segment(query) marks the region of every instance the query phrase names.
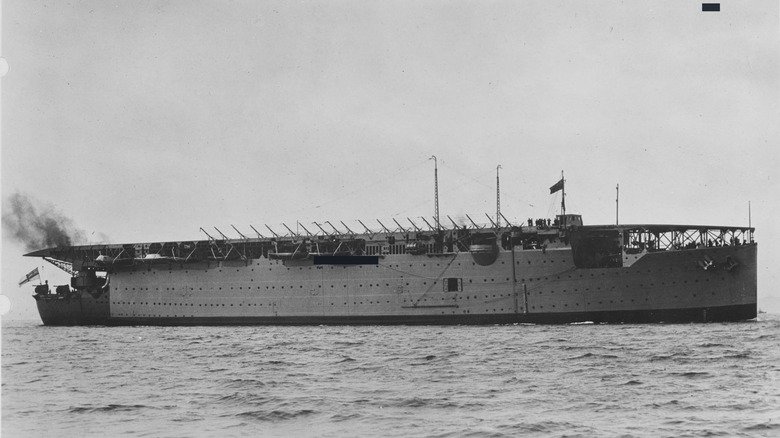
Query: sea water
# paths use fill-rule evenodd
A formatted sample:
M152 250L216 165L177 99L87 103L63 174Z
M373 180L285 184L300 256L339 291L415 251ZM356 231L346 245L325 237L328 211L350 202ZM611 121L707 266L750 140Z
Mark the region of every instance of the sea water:
M780 436L780 316L762 314L757 321L738 323L626 325L377 326L245 327L44 327L38 321L2 323L2 437L134 436L139 437L246 436L399 437L630 436Z

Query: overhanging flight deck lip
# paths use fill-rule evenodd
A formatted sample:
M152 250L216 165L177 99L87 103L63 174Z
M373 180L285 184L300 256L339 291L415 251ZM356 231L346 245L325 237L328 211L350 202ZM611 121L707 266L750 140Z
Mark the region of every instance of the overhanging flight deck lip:
M742 230L754 232L756 227L715 225L692 225L670 224L643 224L629 224L611 225L607 224L601 225L586 225L579 228L583 230L602 230L606 229L621 230L643 230L652 232L665 231L678 231L707 229L712 230L725 230L730 231ZM94 244L90 245L77 245L56 247L52 247L31 252L23 255L26 257L53 257L53 253L66 248L95 249L110 247L119 247L126 244ZM266 239L249 239L252 240L268 240ZM133 245L141 243L125 243ZM154 242L148 242L145 244L156 243Z
M23 255L26 257L50 257L52 253L52 249L53 250L57 248L45 248L47 249L37 250Z

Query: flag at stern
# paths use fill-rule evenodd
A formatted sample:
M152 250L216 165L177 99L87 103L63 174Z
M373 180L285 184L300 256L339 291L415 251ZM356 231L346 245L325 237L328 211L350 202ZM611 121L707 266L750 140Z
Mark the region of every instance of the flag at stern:
M31 271L27 274L21 278L18 284L20 287L26 283L31 281L37 278L39 278L39 272L38 268L35 268L35 269Z

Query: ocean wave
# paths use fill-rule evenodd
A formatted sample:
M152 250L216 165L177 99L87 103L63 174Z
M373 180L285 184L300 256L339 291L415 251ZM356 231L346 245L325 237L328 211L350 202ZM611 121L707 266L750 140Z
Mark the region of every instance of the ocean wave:
M82 413L105 412L123 412L134 411L148 408L152 408L149 406L138 404L134 405L110 404L105 406L77 406L69 408L67 412L76 413Z
M690 355L686 353L674 353L670 354L664 354L652 355L649 359L650 362L661 361L665 361L669 360L673 361L678 360L682 360L680 359L686 360L690 358Z
M435 404L435 400L413 397L414 398L406 399L402 400L395 405L401 407L419 407L432 406Z
M668 409L672 411L687 410L699 410L699 408L695 406L675 399L664 402L656 402L649 404L649 407L653 409L667 410ZM678 418L674 418L663 421L666 424L677 424L682 421Z
M717 348L726 346L730 346L728 345L727 345L719 343L708 343L710 342L698 345L698 347L707 348Z
M359 420L365 416L355 413L346 414L342 414L338 413L340 414L335 414L330 417L330 421L337 423L349 421Z
M288 327L257 330L198 327L167 331L148 326L124 330L100 329L100 351L91 343L74 342L80 337L95 339L97 331L89 327L55 331L37 327L3 327L3 431L10 436L51 436L53 423L61 436L242 436L260 434L279 436L526 436L658 436L715 434L771 436L780 433L774 413L780 402L780 395L766 378L780 371L780 354L774 342L780 337L780 328L767 324L693 325L466 327L388 327L334 328ZM129 335L145 339L139 343L128 342ZM160 333L181 334L160 339Z
M243 418L248 418L254 420L266 422L275 422L293 420L302 417L310 416L316 413L314 410L308 409L302 409L298 410L288 411L279 410L265 411L261 410L251 411L247 411L235 414L236 417Z
M740 353L728 354L724 356L721 356L725 359L750 359L752 356L751 352L742 352Z
M581 428L581 426L568 422L548 421L530 422L522 422L511 425L500 425L497 427L501 430L511 430L513 433L522 434L534 433L539 434L548 434L561 431L565 432L567 436L573 436L584 432L582 431L577 433L573 431ZM590 428L585 428L586 430Z
M335 345L354 346L358 346L363 345L366 343L363 341L334 341L333 344Z
M574 360L591 358L604 359L616 359L619 357L615 355L606 354L586 353L582 355L566 358L566 360Z
M765 423L761 423L755 424L748 426L743 427L742 430L747 432L764 431L780 430L780 423L773 423L770 420Z
M223 385L228 388L234 388L261 387L266 386L266 382L256 379L235 378L223 381Z
M689 371L687 372L674 372L668 373L668 375L690 379L704 379L711 378L714 376L708 372L703 372Z

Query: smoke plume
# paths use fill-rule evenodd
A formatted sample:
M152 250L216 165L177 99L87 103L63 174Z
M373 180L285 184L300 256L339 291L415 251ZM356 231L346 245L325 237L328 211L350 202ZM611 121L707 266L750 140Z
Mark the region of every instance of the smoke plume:
M86 243L85 231L75 228L72 220L55 210L54 206L42 204L36 199L17 192L6 200L2 217L3 232L24 245L28 251L57 246L68 246Z

